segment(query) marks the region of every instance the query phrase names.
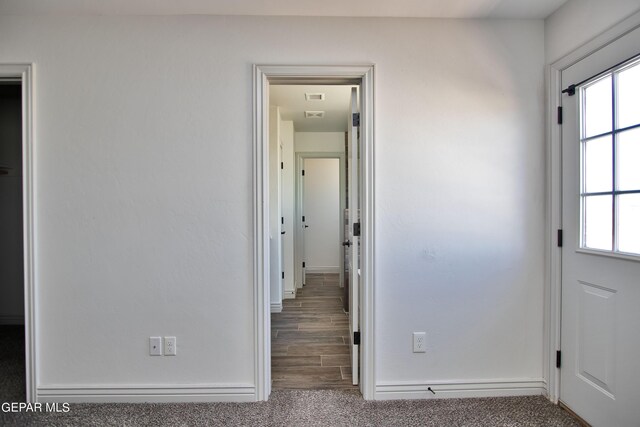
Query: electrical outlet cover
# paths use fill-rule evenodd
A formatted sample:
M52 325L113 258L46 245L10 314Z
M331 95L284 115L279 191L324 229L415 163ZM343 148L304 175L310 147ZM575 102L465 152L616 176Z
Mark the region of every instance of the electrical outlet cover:
M426 351L426 332L414 332L413 335L413 352L416 353L425 353Z
M176 341L176 337L164 337L164 354L167 356L174 356L177 354Z

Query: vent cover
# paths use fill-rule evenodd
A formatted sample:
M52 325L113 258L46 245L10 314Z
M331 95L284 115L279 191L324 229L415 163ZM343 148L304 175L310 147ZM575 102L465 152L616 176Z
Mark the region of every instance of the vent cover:
M305 111L305 118L324 118L325 111Z
M308 101L324 101L325 99L325 94L323 93L305 93L305 99Z

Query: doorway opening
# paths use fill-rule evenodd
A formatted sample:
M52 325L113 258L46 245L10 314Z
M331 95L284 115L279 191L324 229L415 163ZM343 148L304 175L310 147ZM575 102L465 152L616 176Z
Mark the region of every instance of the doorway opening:
M22 183L22 87L19 79L0 79L0 269L2 276L0 283L0 339L3 344L0 354L1 364L0 381L3 385L0 400L8 402L23 401L26 395L25 375L24 310L23 240Z
M2 276L0 283L0 335L3 345L0 349L0 382L4 385L0 391L0 400L8 402L34 402L36 398L35 375L35 344L34 299L33 238L34 233L33 210L33 178L32 67L28 65L14 65L0 64L0 269Z
M350 309L345 298L344 268L351 265L343 262L345 255L343 218L347 205L347 164L344 158L349 156L349 133L347 128L351 115L351 92L357 97L358 85L298 85L273 83L269 85L270 224L271 310L271 368L273 389L317 389L354 388L358 381L358 371L354 376L352 357L358 357L358 347L351 347Z
M267 400L272 388L359 388L365 398L373 399L373 264L373 66L341 67L255 66L255 92L256 252L256 399ZM345 282L349 283L350 299L345 311Z

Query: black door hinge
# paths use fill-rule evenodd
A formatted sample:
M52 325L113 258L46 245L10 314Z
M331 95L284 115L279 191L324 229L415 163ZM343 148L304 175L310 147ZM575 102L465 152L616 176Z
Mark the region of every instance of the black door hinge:
M574 96L576 92L576 86L577 85L573 84L562 90L563 95L565 93L569 95L570 96Z
M361 227L359 222L353 224L353 236L357 237L361 235Z
M561 368L561 352L559 349L556 353L556 368Z
M360 113L353 113L353 126L355 127L359 127L360 125Z
M284 164L285 163L281 162L281 169L284 169Z
M559 247L563 247L563 231L564 230L560 229L558 230L557 231L557 246Z
M303 268L306 268L306 262L303 262L302 265Z
M563 108L562 106L558 106L557 109L557 124L563 124Z
M302 170L302 176L305 176L305 170Z
M361 339L360 331L354 331L353 342L354 345L360 345Z
M283 271L282 273L282 279L286 278L285 277L285 273Z

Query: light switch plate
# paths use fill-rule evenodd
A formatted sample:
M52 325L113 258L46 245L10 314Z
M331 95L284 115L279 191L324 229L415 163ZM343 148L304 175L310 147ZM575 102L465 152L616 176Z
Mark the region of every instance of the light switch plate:
M149 340L149 354L152 356L162 356L162 341L161 337L150 337Z

